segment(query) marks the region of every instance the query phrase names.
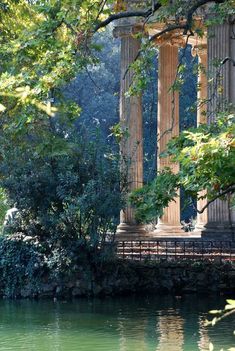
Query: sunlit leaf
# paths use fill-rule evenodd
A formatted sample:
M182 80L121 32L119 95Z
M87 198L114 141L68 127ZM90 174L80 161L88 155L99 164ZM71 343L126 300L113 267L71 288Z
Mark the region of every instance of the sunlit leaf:
M209 313L212 314L217 314L221 313L221 310L210 310Z
M209 346L209 351L213 351L214 349L214 347L212 343L210 341Z
M4 105L0 104L0 112L4 112L6 109L6 107Z

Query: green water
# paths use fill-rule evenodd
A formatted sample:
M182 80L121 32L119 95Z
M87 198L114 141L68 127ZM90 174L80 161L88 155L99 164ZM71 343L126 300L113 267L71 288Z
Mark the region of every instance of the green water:
M183 351L208 350L209 341L214 342L215 350L219 350L223 347L225 351L230 347L235 346L235 336L232 335L235 328L235 318L231 316L212 328L204 328L203 323L206 317L208 309L221 308L224 304L224 298L198 298L193 295L181 298L170 297L110 298L101 300L97 299L91 300L81 299L70 302L39 301L41 302L19 301L14 302L0 301L0 351L16 351L20 350L29 351L117 351Z

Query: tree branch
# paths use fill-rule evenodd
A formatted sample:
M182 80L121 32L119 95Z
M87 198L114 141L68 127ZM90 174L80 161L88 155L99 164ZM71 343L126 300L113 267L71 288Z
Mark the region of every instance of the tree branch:
M159 37L160 37L165 34L174 30L181 29L187 30L186 29L188 28L187 23L184 23L180 24L174 24L170 25L166 28L150 37L149 42L152 42ZM193 33L190 33L190 35L193 35Z
M179 30L183 30L183 35L187 35L188 34L191 36L195 35L194 34L192 30L193 22L193 15L197 9L206 4L213 1L209 0L198 0L188 11L186 17L186 21L184 22L171 24L169 25L164 29L150 37L149 41L150 43L165 34L173 31L178 29ZM140 50L137 54L134 61L138 59L142 52L142 50ZM221 3L227 1L225 0L218 0L214 2L218 2ZM123 80L124 79L129 69L129 66L124 74ZM155 4L155 12L157 11L156 6ZM121 13L124 15L125 13L126 12ZM148 13L150 10L149 8Z
M126 11L120 12L115 14L111 14L108 18L103 21L99 23L95 26L94 31L95 32L104 27L105 27L112 22L116 20L124 18L139 17L147 18L150 17L163 6L161 3L152 1L152 6L146 10ZM190 30L190 29L192 25L193 15L196 10L202 6L208 3L214 2L217 3L223 3L227 1L228 0L214 0L216 1L208 0L198 0L189 10L186 16L186 24L180 29L185 29L186 32L183 34L187 34L188 30Z
M219 198L229 193L234 193L235 191L235 185L233 185L231 186L225 190L219 193L219 194L209 201L207 203L201 210L197 210L197 213L202 214L209 205Z
M116 20L124 18L138 17L142 17L145 18L150 16L154 14L157 10L161 8L162 5L161 4L157 2L153 7L149 8L146 10L127 11L116 13L117 14L112 14L105 20L97 24L94 29L94 32L96 32L100 29L107 26L107 25Z

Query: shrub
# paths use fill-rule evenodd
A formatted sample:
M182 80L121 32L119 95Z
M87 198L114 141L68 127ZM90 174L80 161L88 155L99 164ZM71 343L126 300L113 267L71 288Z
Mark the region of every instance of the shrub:
M45 272L45 250L36 237L34 238L25 236L21 233L17 233L17 234L0 238L0 294L9 297L14 298L20 295L20 288L25 286L29 281L33 289L32 294L37 292L38 285L40 278Z
M9 202L16 205L19 210L19 216L13 228L9 228L11 232L21 232L27 235L40 237L40 241L53 242L53 245L59 245L65 247L69 241L80 238L97 242L104 238L109 233L114 233L118 222L119 212L123 202L120 192L119 156L109 143L101 142L98 133L87 137L85 133L78 135L78 131L62 130L58 127L34 132L29 135L21 136L20 142L13 148L7 143L2 143L2 160L0 168L1 176L0 184L5 190L9 198Z

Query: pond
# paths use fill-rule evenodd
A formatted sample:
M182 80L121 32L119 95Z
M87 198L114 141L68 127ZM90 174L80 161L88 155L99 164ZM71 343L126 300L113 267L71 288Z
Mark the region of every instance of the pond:
M135 351L185 351L208 350L209 341L213 342L215 351L219 350L223 347L225 351L230 347L235 346L235 336L232 335L235 328L235 319L232 315L213 327L205 327L204 323L209 309L215 309L223 307L225 303L225 297L202 298L192 295L182 297L172 297L168 296L158 297L154 296L96 299L79 299L71 302L61 301L57 302L49 301L0 301L0 351L16 351L20 350L29 351Z

